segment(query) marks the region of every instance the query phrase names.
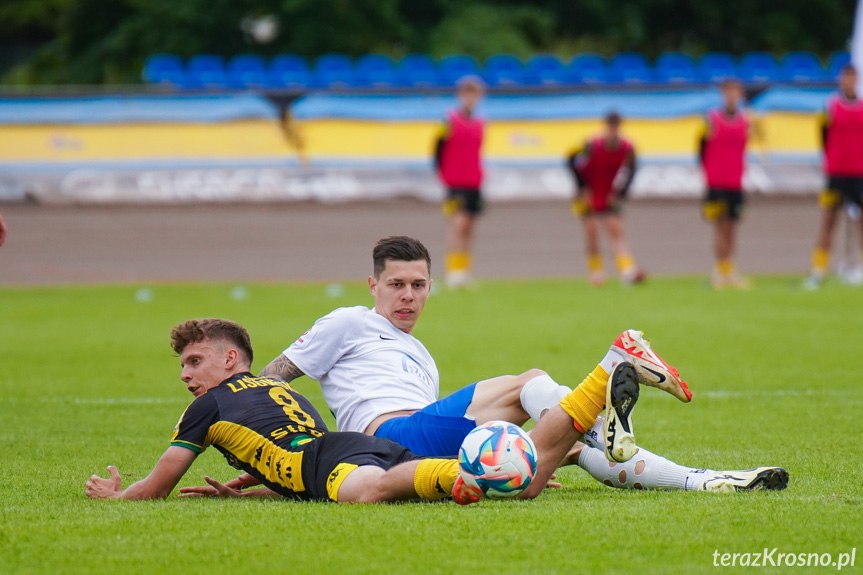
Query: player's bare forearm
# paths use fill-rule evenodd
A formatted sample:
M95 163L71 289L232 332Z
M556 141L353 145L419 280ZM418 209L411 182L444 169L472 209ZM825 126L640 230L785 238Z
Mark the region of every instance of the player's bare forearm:
M289 382L305 374L289 359L282 354L280 355L263 368L259 374L259 377L277 378Z

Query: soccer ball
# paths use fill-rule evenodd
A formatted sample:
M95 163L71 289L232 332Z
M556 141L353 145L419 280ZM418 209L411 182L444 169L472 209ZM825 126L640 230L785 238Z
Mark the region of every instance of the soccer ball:
M515 497L526 489L536 473L536 448L526 432L517 425L503 421L490 421L474 429L467 435L460 448L459 457L460 473L465 482L478 488L489 498L498 499Z

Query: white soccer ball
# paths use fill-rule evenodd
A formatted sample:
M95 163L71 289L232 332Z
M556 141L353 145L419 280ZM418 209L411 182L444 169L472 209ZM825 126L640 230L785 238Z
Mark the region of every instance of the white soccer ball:
M491 421L475 428L467 435L460 448L459 457L460 474L465 482L478 488L489 498L498 499L515 497L526 489L535 475L537 455L535 446L525 431L515 424L503 421Z

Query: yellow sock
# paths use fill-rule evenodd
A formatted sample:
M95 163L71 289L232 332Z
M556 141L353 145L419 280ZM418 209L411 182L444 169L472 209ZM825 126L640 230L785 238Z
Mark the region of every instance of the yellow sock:
M812 272L819 275L824 275L826 272L829 265L830 257L830 253L822 248L816 248L812 254Z
M619 273L623 274L635 268L635 262L633 257L629 254L624 254L616 257L615 262Z
M735 265L731 259L724 259L718 261L716 265L717 272L722 276L728 277L733 275L735 272Z
M587 260L589 272L593 273L595 272L599 272L603 270L603 260L601 255L589 255Z
M459 470L458 460L452 459L423 459L417 466L414 477L414 488L420 498L427 500L437 500L452 496L453 487L457 478Z
M580 385L562 399L560 405L569 416L573 418L576 429L583 433L592 427L601 411L605 408L606 398L606 388L608 384L609 375L599 364L583 381Z
M466 252L447 252L445 260L445 264L446 272L469 271L472 265L472 258L470 253Z

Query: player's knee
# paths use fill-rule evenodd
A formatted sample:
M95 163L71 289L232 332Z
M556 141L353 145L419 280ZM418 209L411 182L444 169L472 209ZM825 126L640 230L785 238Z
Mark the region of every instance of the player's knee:
M543 375L548 375L545 371L537 368L533 368L528 370L516 377L518 384L519 390L530 380Z

